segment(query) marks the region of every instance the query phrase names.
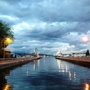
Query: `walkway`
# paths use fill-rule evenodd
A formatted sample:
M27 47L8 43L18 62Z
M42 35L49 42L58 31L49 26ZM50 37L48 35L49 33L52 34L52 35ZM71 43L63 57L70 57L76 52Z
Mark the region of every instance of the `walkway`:
M15 66L21 65L26 63L40 58L41 57L35 57L31 58L14 58L2 59L4 58L0 59L0 70L9 68Z

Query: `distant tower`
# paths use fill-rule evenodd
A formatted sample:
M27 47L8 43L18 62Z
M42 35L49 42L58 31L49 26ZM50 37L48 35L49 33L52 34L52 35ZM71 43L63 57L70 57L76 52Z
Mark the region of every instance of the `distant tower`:
M35 48L35 55L38 56L39 56L39 53L37 48Z
M38 51L37 47L36 49L35 47L35 53L37 56Z
M56 55L61 56L62 56L62 54L60 50L58 50L56 54Z

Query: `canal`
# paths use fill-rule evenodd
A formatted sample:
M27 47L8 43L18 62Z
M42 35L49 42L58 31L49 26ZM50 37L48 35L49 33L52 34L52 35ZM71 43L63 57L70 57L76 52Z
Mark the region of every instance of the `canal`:
M53 57L46 57L39 59L23 65L12 69L11 70L7 70L4 72L2 72L0 73L0 90L90 90L89 86L90 84L90 69L88 68L87 68L73 64L71 64L71 63L60 60L58 60ZM10 87L10 89L9 89L5 89L8 85L8 88ZM3 86L3 89L1 89L2 88Z

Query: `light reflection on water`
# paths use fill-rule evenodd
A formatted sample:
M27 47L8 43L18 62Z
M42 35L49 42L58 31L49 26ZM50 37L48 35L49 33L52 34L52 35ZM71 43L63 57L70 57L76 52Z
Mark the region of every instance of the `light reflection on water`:
M1 77L3 77L2 81L1 79L0 80L0 82L4 83L3 85L10 85L11 87L12 88L8 90L90 90L90 69L88 68L86 68L76 65L60 60L56 60L55 58L51 57L45 57L47 58L43 58L39 60L34 60L36 61L31 62L20 67L18 67L14 69L9 71L10 73L8 75L4 73L5 74L1 74ZM3 88L2 90L4 90ZM5 82L4 81L5 79Z
M85 85L85 90L90 90L89 84L87 82Z

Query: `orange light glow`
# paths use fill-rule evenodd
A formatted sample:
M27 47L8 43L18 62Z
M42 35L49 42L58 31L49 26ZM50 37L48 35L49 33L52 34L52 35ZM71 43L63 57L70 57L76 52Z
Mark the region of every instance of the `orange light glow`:
M90 90L89 88L89 84L86 83L85 86L85 90Z
M8 38L6 38L6 41L9 43L13 42L12 41L12 39Z
M3 88L3 90L9 90L10 89L10 85L8 84L6 84Z
M5 38L4 44L7 45L11 43L12 41L13 40L9 38Z

